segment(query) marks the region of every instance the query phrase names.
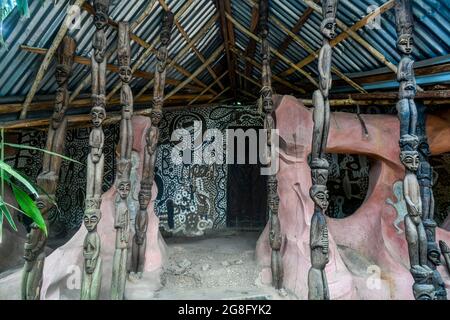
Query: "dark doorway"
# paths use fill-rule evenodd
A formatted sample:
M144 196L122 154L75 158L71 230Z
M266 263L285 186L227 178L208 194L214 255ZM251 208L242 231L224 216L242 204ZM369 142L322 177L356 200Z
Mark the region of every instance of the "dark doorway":
M228 164L227 201L227 227L243 230L261 230L265 225L267 220L266 216L267 196L267 177L262 175L260 170L262 166L258 158L256 164L250 164L249 157L250 145L249 138L245 139L245 164L237 164L237 158L238 142L235 137L234 150L234 164ZM258 127L252 128L242 128L246 133L250 130L255 130L258 142L256 148L259 155L259 144ZM238 128L228 128L231 129L240 129Z

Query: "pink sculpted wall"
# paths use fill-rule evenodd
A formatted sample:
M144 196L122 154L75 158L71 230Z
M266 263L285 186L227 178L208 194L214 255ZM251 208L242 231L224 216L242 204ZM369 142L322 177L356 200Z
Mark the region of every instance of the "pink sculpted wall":
M370 135L366 137L356 114L335 112L331 117L331 125L327 151L331 153L364 154L372 159L369 188L366 199L359 209L351 216L340 220L328 218L330 241L330 261L326 269L332 299L413 299L412 290L413 279L409 271L409 261L403 223L399 232L393 227L397 214L393 206L386 203L387 198L396 199L393 190L393 184L403 178L404 170L399 160L399 123L397 117L388 115L362 115ZM282 140L280 144L280 169L278 175L278 192L280 196L279 212L283 237L282 251L284 270L284 287L293 292L301 299L307 299L307 274L310 266L309 235L310 220L313 212L313 203L309 196L311 184L310 170L307 162L312 136L312 110L305 107L300 101L290 96L275 96L277 125ZM450 151L450 144L447 138L450 132L446 114L439 116L428 116L427 129L432 152L436 154ZM262 274L263 282L270 283L270 249L268 239L268 227L266 227L257 244L257 258L263 270ZM437 228L437 239L450 243L450 232ZM450 284L449 274L440 266L440 271L448 288Z
M41 292L41 299L79 299L81 278L83 263L82 247L87 230L82 225L80 229L65 245L60 247L47 257L45 261L43 286ZM165 257L165 244L159 232L159 220L154 213L153 205L157 194L156 184L153 184L152 199L148 208L149 220L147 235L146 261L143 279L139 281L127 281L127 288L134 288L128 291L129 296L137 291L143 290L148 293L158 288L160 274ZM101 207L102 218L98 226L98 230L101 240L101 253L103 265L101 295L100 299L109 299L112 273L112 262L115 246L115 233L113 217L115 196L116 190L114 186L103 194ZM133 118L134 138L133 150L139 155L137 173L142 171L141 165L143 161L145 141L145 133L150 124L150 119L139 116ZM0 280L0 299L20 299L20 279L21 271L18 271ZM140 184L140 174L137 174L137 180L132 183ZM141 282L146 282L147 286L143 288ZM134 223L131 229L134 233ZM141 295L144 299L146 294ZM133 296L127 298L137 298Z

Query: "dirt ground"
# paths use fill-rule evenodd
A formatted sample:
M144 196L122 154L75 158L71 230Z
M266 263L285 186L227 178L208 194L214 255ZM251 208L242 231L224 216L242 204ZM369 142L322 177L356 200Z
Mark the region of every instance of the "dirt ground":
M259 275L260 269L257 265L255 258L255 246L260 233L256 232L245 232L226 231L218 233L216 232L200 237L193 238L181 237L165 238L168 248L168 254L169 258L162 278L163 288L155 294L154 299L273 299L286 298L283 293L281 297L276 290L260 284Z

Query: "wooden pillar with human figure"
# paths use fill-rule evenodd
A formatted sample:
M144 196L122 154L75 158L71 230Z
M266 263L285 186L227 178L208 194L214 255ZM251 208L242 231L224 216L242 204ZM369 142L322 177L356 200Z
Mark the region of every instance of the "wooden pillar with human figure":
M133 239L131 261L131 271L137 278L141 278L144 270L148 221L148 216L147 209L152 197L152 191L157 154L156 154L159 137L159 126L162 116L162 109L164 101L164 92L166 76L166 70L168 55L168 48L171 36L171 32L174 21L174 16L172 12L163 10L160 38L161 43L157 53L157 60L155 74L153 101L153 107L150 113L151 124L146 133L146 142L140 187L139 198L139 210L136 216L135 223L135 233Z
M260 93L259 104L265 116L264 125L267 135L266 159L265 160L267 168L273 168L277 155L275 150L276 146L272 140L275 135L276 123L274 117L273 102L272 97L273 93L272 84L272 77L270 61L270 46L268 38L269 34L269 25L268 21L269 15L269 0L259 0L259 34L261 41L261 56L262 60L261 81L261 89ZM278 215L279 199L276 172L268 172L267 183L267 209L269 220L269 242L271 249L271 262L272 284L276 289L282 289L283 285L283 268L281 250L282 241L280 220Z
M100 294L102 275L101 243L97 228L99 222L101 218L101 203L104 166L104 155L103 150L105 141L105 137L102 124L106 117L106 51L107 47L106 28L108 24L109 16L108 17L110 0L94 0L94 24L96 29L93 37L91 62L92 70L92 101L91 118L93 126L90 133L89 140L89 145L90 151L87 157L87 178L85 202L85 210L83 219L87 232L83 246L83 254L84 260L81 291L81 300L97 300Z
M129 84L131 80L132 74L130 66L131 55L130 44L130 30L128 22L119 22L117 54L119 65L119 75L121 82L120 100L122 107L122 112L120 124L119 151L119 158L117 162L115 183L116 189L116 193L114 221L114 226L116 233L115 249L112 268L111 297L112 300L123 300L124 298L127 275L128 250L130 242L130 213L128 202L131 186L130 176L131 172L131 159L133 143L133 128L132 124L133 108L133 95Z
M69 106L69 101L68 82L71 74L76 48L76 43L74 39L69 36L65 36L57 50L57 63L55 76L58 86L56 93L53 112L48 130L45 150L62 155L64 152L67 124L66 112ZM22 283L21 294L23 300L39 300L43 277L43 272L45 256L45 248L47 241L47 235L38 227L36 223L33 223L25 244L25 255L24 253L25 264L22 276ZM36 204L40 211L45 222L48 233L49 227L48 216L55 203L55 195L58 184L62 158L48 153L43 154L42 169L37 178L37 184L43 192L39 194Z
M326 158L326 153L327 143L330 125L330 106L329 95L332 85L332 77L331 73L332 63L332 48L329 42L336 37L336 17L339 1L337 0L322 0L322 21L320 26L320 30L323 38L318 60L319 82L319 89L313 93L313 133L311 147L311 156L309 165L311 170L312 185L310 189L310 196L314 203L314 211L311 219L310 232L310 251L311 267L308 273L308 300L330 300L330 295L326 275L325 268L329 261L329 246L328 231L325 214L328 208L328 201L329 197L327 187L330 166Z

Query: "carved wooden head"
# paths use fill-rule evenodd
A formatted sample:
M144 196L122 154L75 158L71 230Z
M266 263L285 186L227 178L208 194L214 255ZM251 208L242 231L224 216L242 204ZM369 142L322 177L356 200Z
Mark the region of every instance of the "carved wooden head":
M94 19L94 23L97 29L103 29L106 25L108 23L109 15L109 8L110 0L94 0L94 6L95 12Z
M90 208L85 211L83 219L84 224L87 230L90 232L95 230L101 218L101 210L97 209Z
M414 46L413 36L414 28L414 22L412 13L411 2L410 0L396 0L395 7L396 22L397 36L398 36L397 43L397 48L400 52L400 53L408 55L412 53Z
M336 14L337 12L338 0L322 0L323 20L320 28L322 33L324 37L330 40L336 38Z
M437 244L433 241L429 241L427 247L427 256L429 261L435 266L441 266L440 251Z
M158 126L162 118L162 111L153 109L150 114L151 121L153 126Z
M328 207L329 203L328 200L329 198L328 191L325 185L313 185L310 189L310 196L316 205L324 211L326 211Z
M402 163L408 170L412 172L416 172L418 168L419 164L419 159L418 152L416 151L401 151L400 154L400 159Z
M117 187L117 191L121 199L126 200L130 192L131 187L131 183L130 180L125 177L122 177L118 182Z
M98 106L94 106L91 111L91 113L92 123L93 123L95 127L100 127L106 117L106 112L104 108Z

